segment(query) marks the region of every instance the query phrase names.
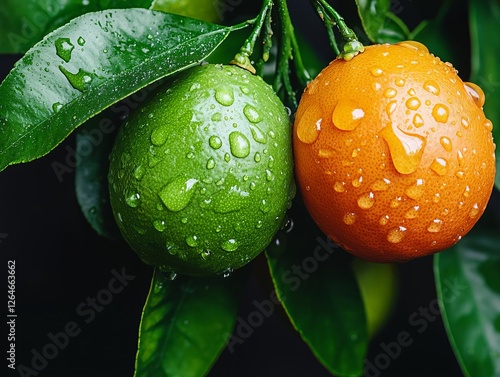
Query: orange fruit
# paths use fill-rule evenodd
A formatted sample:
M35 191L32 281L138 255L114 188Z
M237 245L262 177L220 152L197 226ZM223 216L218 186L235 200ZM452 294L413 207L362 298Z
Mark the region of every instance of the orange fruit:
M492 136L492 124L483 114L484 94L476 84L461 81L454 67L431 54L423 44L410 41L392 45L372 45L350 61L335 59L308 85L299 103L294 126L294 147L297 181L306 206L320 229L349 252L366 260L378 262L404 261L438 252L455 244L473 227L485 210L492 191L495 174L495 147Z

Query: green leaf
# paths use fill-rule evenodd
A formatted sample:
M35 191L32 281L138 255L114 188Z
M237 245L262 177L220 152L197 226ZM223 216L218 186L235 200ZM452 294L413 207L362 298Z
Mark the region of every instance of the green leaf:
M104 1L90 0L86 1L78 0L67 0L63 1L45 0L2 0L0 3L0 16L2 20L0 24L0 53L24 53L36 43L40 41L45 35L68 22L72 19L86 13L115 8L150 8L152 0L110 0Z
M109 158L118 124L117 113L109 109L89 120L76 133L76 150L77 162L75 174L75 187L77 200L85 217L94 230L100 235L112 239L118 239L120 234L114 219L109 199L108 182L107 177L109 165Z
M486 101L484 107L484 111L486 115L493 123L493 135L498 145L500 141L500 113L498 110L500 106L500 71L498 68L498 60L500 56L500 38L492 38L498 31L498 26L500 23L500 3L494 0L472 1L469 1L469 20L471 36L472 62L472 71L471 80L480 86L486 94ZM495 184L498 190L500 187L500 148L497 147L496 152L497 173Z
M362 22L363 27L369 39L375 43L395 43L409 38L410 33L405 23L390 10L391 2L390 0L356 0L358 12Z
M352 258L336 246L310 223L306 215L294 216L296 223L289 233L281 232L275 242L266 251L270 270L277 294L292 323L319 361L335 376L362 376L368 341L367 324L362 298L352 268Z
M165 281L157 269L153 277L151 288L143 313L139 336L139 345L136 363L135 377L170 377L174 376L191 377L202 377L208 373L227 343L235 323L242 287L240 276L235 275L228 278L201 278L179 277L173 281Z
M487 230L477 227L452 248L435 256L435 272L438 296L444 323L453 349L465 375L472 377L490 377L500 375L500 256L498 249L500 242L500 236L493 229Z
M142 9L126 9L89 13L79 17L50 34L41 42L28 51L0 85L0 171L10 164L30 161L46 154L56 146L78 126L102 110L151 83L204 60L227 36L234 29L180 16Z

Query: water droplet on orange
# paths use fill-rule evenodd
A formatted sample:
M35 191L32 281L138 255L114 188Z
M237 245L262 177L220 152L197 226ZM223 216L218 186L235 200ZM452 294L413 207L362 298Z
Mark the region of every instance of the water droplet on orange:
M358 177L352 180L352 183L353 187L357 188L360 187L363 181L363 177L361 176Z
M435 105L432 111L433 116L436 121L441 123L445 123L448 121L449 113L449 109L446 105L440 104L436 104L438 105Z
M407 93L411 96L416 96L416 91L412 88L410 88Z
M411 110L416 110L420 107L421 103L419 99L416 97L410 97L406 102L406 107Z
M400 87L404 86L406 82L406 80L402 78L398 78L397 80L396 78L395 84Z
M441 176L443 176L447 173L448 169L448 161L442 158L436 158L431 164L430 168L436 173Z
M371 189L374 191L385 191L388 189L391 182L388 179L384 178L385 179L375 181L371 186Z
M440 143L445 150L449 152L451 152L453 147L452 145L452 141L447 137L441 137L440 139Z
M394 113L397 107L397 103L396 101L392 101L388 103L386 107L386 112L389 117Z
M457 171L456 176L458 176L456 177L461 179L465 176L465 172L463 171Z
M435 203L439 203L441 199L441 195L438 193L436 193L433 198L433 202Z
M332 150L328 149L320 149L318 152L318 157L321 158L330 158L334 156L335 154L336 153Z
M464 163L464 156L461 150L460 149L457 153L457 157L459 166L462 166Z
M380 68L375 68L371 70L371 74L375 77L379 77L383 75L384 73L384 71Z
M389 216L387 215L382 216L379 220L379 224L383 226L387 225L389 221Z
M461 123L463 127L467 129L469 127L469 123L467 119L466 118L462 118Z
M423 52L429 52L428 48L423 44L419 42L412 40L408 40L410 41L404 41L396 43L396 45L403 47L412 49L417 50Z
M439 219L434 219L429 225L427 229L429 233L437 233L441 231L443 225L443 221Z
M419 206L415 206L411 208L405 213L405 218L408 219L414 219L418 216L418 212L420 208Z
M479 215L480 209L479 211L479 207L477 203L475 203L472 207L470 212L469 213L469 217L474 219L475 218Z
M305 110L301 117L297 127L297 136L299 140L306 144L311 144L315 142L319 136L321 129L322 118L318 119L319 108L312 106Z
M359 207L362 209L369 209L374 205L375 201L374 195L371 191L370 193L367 193L358 198L357 202Z
M345 184L346 183L337 181L334 185L334 190L339 193L343 193L345 190Z
M339 101L334 110L332 116L332 120L334 125L341 130L348 131L352 131L358 126L359 122L363 119L365 114L363 110L354 105L351 101L344 100Z
M390 206L392 208L396 208L400 206L403 200L402 197L397 197L391 201Z
M393 88L389 88L385 90L384 95L385 98L394 98L397 94L397 90Z
M493 126L492 122L488 119L487 118L484 122L484 124L485 128L486 128L490 131L492 131L493 127Z
M470 187L468 186L466 186L463 194L465 198L466 197L469 197L471 193Z
M425 90L432 94L437 95L441 94L440 93L440 89L439 86L435 81L431 80L427 80L424 84L423 86Z
M474 101L476 105L480 108L484 107L485 99L485 95L482 89L477 85L473 83L469 82L465 82L464 87L467 92Z
M421 198L424 192L424 185L425 183L423 179L417 179L417 181L413 184L405 189L405 192L407 196L415 200L417 200Z
M413 120L413 125L417 128L419 128L423 126L424 125L424 121L421 115L419 114L415 114Z
M344 223L347 225L351 225L355 223L357 216L355 213L346 213L343 218Z
M390 124L383 128L380 134L388 144L392 160L397 171L402 174L410 174L416 171L421 161L426 141L423 137L406 133L398 129L395 125Z
M393 244L399 243L403 240L405 235L406 229L405 227L399 226L400 227L393 228L389 231L387 235L387 240L391 243L395 243Z

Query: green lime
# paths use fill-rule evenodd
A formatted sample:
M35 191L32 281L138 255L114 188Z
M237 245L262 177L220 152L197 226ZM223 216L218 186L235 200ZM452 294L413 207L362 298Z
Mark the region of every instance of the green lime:
M291 127L287 111L271 87L260 78L238 67L206 64L188 69L179 74L128 120L117 136L110 158L109 180L111 205L118 225L125 239L142 259L168 273L195 275L225 274L246 264L266 248L281 225L295 193L291 144Z
M212 0L156 0L153 5L152 9L199 19L205 21L215 23L221 23L221 18L217 11L217 4Z

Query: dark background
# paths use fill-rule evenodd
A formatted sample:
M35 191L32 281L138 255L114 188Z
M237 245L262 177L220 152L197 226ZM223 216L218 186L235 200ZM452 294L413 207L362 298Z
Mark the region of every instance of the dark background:
M63 163L67 156L66 146L74 147L74 135L70 137L49 154L31 163L11 166L0 174L0 272L7 273L7 260L16 260L16 364L31 365L32 349L40 350L49 341L48 334L61 332L69 321L75 321L82 331L39 373L39 377L132 376L137 344L137 332L142 308L148 291L152 269L144 264L122 242L112 242L97 236L83 217L75 198L74 173L64 174L62 183L58 180L51 165L55 161ZM400 277L399 296L395 310L389 323L371 344L368 358L372 363L381 351L381 344L394 342L402 331L410 332L414 341L380 374L367 375L386 377L434 376L461 377L461 373L450 346L440 317L428 322L428 328L420 334L409 323L410 316L422 308L428 308L436 297L431 256L399 266ZM209 376L298 376L331 376L316 359L281 312L277 311L231 354L226 349ZM108 285L114 268L117 272L123 270L136 277L121 293L114 295L111 303L87 325L76 311L78 305ZM299 6L307 2L291 1L292 15L310 43L328 60L332 58L321 24L310 10ZM269 282L254 272L242 301L240 315L245 319L255 308L251 302L270 298ZM413 28L420 20L435 14L437 4L426 2L417 6L411 1L393 3L401 7L400 15ZM452 18L459 43L467 46L467 21L463 2L455 2L456 6ZM0 80L4 78L19 56L0 56ZM468 77L468 52L463 50L464 61L456 62L462 69L462 77ZM7 349L7 325L1 338L2 352ZM7 361L3 359L0 374L17 375L6 368ZM346 16L354 14L350 6L339 6ZM3 302L7 302L5 282ZM253 8L246 2L242 7Z

